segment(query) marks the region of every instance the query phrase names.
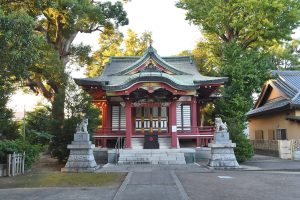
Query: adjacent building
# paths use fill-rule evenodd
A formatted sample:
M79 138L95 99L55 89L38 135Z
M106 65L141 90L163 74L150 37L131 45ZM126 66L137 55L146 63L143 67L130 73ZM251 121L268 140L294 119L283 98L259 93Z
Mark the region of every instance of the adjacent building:
M259 97L252 110L247 113L251 140L281 140L300 139L300 71L278 71L272 71L275 78L266 82Z

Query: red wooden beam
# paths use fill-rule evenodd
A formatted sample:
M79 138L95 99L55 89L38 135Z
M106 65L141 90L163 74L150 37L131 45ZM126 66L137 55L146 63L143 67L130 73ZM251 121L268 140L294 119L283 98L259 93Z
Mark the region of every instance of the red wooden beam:
M116 91L110 92L108 93L112 93L117 96L128 95L132 92L139 88L143 87L148 87L148 84L152 82L145 82L143 83L136 83L131 86L128 88L120 91ZM175 95L187 95L188 93L188 91L180 90L178 90L165 83L155 82L155 84L157 84L161 87L169 91Z

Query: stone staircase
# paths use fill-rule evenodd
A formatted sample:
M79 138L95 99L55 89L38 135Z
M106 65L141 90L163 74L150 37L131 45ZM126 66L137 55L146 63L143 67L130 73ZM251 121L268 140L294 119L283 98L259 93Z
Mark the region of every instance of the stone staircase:
M144 143L144 138L132 138L131 143L132 143L131 146L132 144L132 149L143 149Z
M162 149L170 149L171 147L171 138L169 137L159 137L158 140L159 144L159 148ZM144 143L144 138L132 138L132 149L143 149Z
M118 164L186 164L184 153L179 149L142 149L144 150L138 149L121 149L120 152L119 157Z
M162 149L170 149L171 147L171 138L169 137L159 137L158 140L159 144L159 148Z

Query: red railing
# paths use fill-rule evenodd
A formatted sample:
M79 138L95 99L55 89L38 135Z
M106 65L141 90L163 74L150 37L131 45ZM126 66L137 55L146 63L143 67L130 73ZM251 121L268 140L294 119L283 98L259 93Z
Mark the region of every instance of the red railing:
M177 127L177 134L180 135L200 135L198 136L205 135L212 135L213 137L214 131L214 127L212 126L195 126L197 127L189 126L185 126L183 127Z
M196 139L197 141L197 146L207 146L209 142L210 143L214 136L214 127L212 126L204 126L196 127L190 126L186 126L184 127L177 127L177 137L182 139L187 138ZM109 128L99 128L95 130L94 137L97 138L110 138L125 137L126 133L126 129L125 127L115 128L107 127ZM144 134L150 132L148 131L143 133L140 131L133 133L134 138L135 137L143 136ZM160 135L170 135L172 134L167 131L162 132L158 134Z
M195 127L189 126L191 127L177 127L177 137L180 138L184 139L185 138L190 138L195 139L196 137L197 145L198 147L203 146L208 146L208 142L209 143L213 140L214 134L214 127L212 126L205 126Z
M115 128L110 127L106 128L100 128L96 129L94 133L94 137L116 137L125 136L126 132L126 128L125 127L121 127Z

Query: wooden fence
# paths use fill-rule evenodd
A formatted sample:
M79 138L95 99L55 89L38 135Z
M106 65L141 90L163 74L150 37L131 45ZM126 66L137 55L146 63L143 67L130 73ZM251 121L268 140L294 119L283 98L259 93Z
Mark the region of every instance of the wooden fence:
M17 153L9 154L7 156L7 176L13 176L21 174L24 174L25 155L25 154L25 152L23 153L15 154Z

